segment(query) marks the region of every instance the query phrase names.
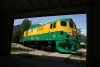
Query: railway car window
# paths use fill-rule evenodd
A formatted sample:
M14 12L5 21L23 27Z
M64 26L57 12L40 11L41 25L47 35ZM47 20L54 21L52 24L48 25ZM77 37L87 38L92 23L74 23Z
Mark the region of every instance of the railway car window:
M40 28L37 28L37 32L38 30Z
M67 25L66 21L61 21L61 26L67 26Z
M42 25L42 31L44 27Z
M50 24L50 29L52 29L52 24Z
M41 29L42 28L39 28L39 32Z
M39 26L38 31L40 31L41 30Z
M26 37L28 34L28 30L26 33Z
M37 31L39 31L43 30L43 26L42 26L38 28L37 27Z
M33 32L33 30L30 31Z
M54 22L53 28L56 28L56 22Z
M74 27L73 23L70 22L69 24L71 28L75 28Z

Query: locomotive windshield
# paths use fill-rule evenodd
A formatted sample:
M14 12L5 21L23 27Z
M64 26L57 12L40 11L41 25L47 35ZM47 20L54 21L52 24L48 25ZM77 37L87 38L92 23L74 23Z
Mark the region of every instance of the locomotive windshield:
M61 21L61 26L67 26L67 25L66 21Z
M74 28L74 25L71 21L69 24L71 28Z

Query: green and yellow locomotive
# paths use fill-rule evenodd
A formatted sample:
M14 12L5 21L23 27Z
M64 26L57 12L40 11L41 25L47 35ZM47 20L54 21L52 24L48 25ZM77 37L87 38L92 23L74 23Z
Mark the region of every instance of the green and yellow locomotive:
M43 49L48 49L53 50L55 49L61 52L68 53L75 53L77 52L77 48L79 44L77 33L76 25L75 25L74 21L70 18L61 18L63 19L59 19L55 21L53 21L43 25L37 24L35 24L29 28L29 29L24 32L23 40L23 44L26 45L33 45L34 48Z

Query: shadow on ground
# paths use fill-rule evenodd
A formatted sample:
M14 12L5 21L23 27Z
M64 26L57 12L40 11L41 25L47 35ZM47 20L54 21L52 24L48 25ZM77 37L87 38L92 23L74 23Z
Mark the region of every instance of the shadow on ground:
M3 56L0 56L0 67L86 67L86 61L84 60L78 60L67 58L58 57L50 56L44 56L46 55L41 56L28 54L22 53L24 54L11 54L11 55L7 57Z
M22 54L12 54L12 55L21 57L33 59L34 61L34 59L39 60L50 62L61 63L75 64L78 65L86 65L86 60L80 60L74 59L70 59L70 57L65 57L67 58L61 57L49 56L41 55L43 56L29 54L24 53ZM77 56L76 54L75 58Z

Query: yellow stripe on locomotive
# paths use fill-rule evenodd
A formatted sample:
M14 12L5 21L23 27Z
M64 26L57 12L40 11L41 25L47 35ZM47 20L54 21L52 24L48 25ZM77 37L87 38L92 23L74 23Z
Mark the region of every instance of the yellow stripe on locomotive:
M57 22L53 22L39 27L29 30L25 31L24 33L24 37L27 36L29 36L41 34L53 32L60 31L62 30L63 31L70 34L70 35L74 37L78 34L75 33L77 32L75 23L74 23L67 21L55 21ZM55 28L50 29L50 27L52 24L52 27L55 26Z

